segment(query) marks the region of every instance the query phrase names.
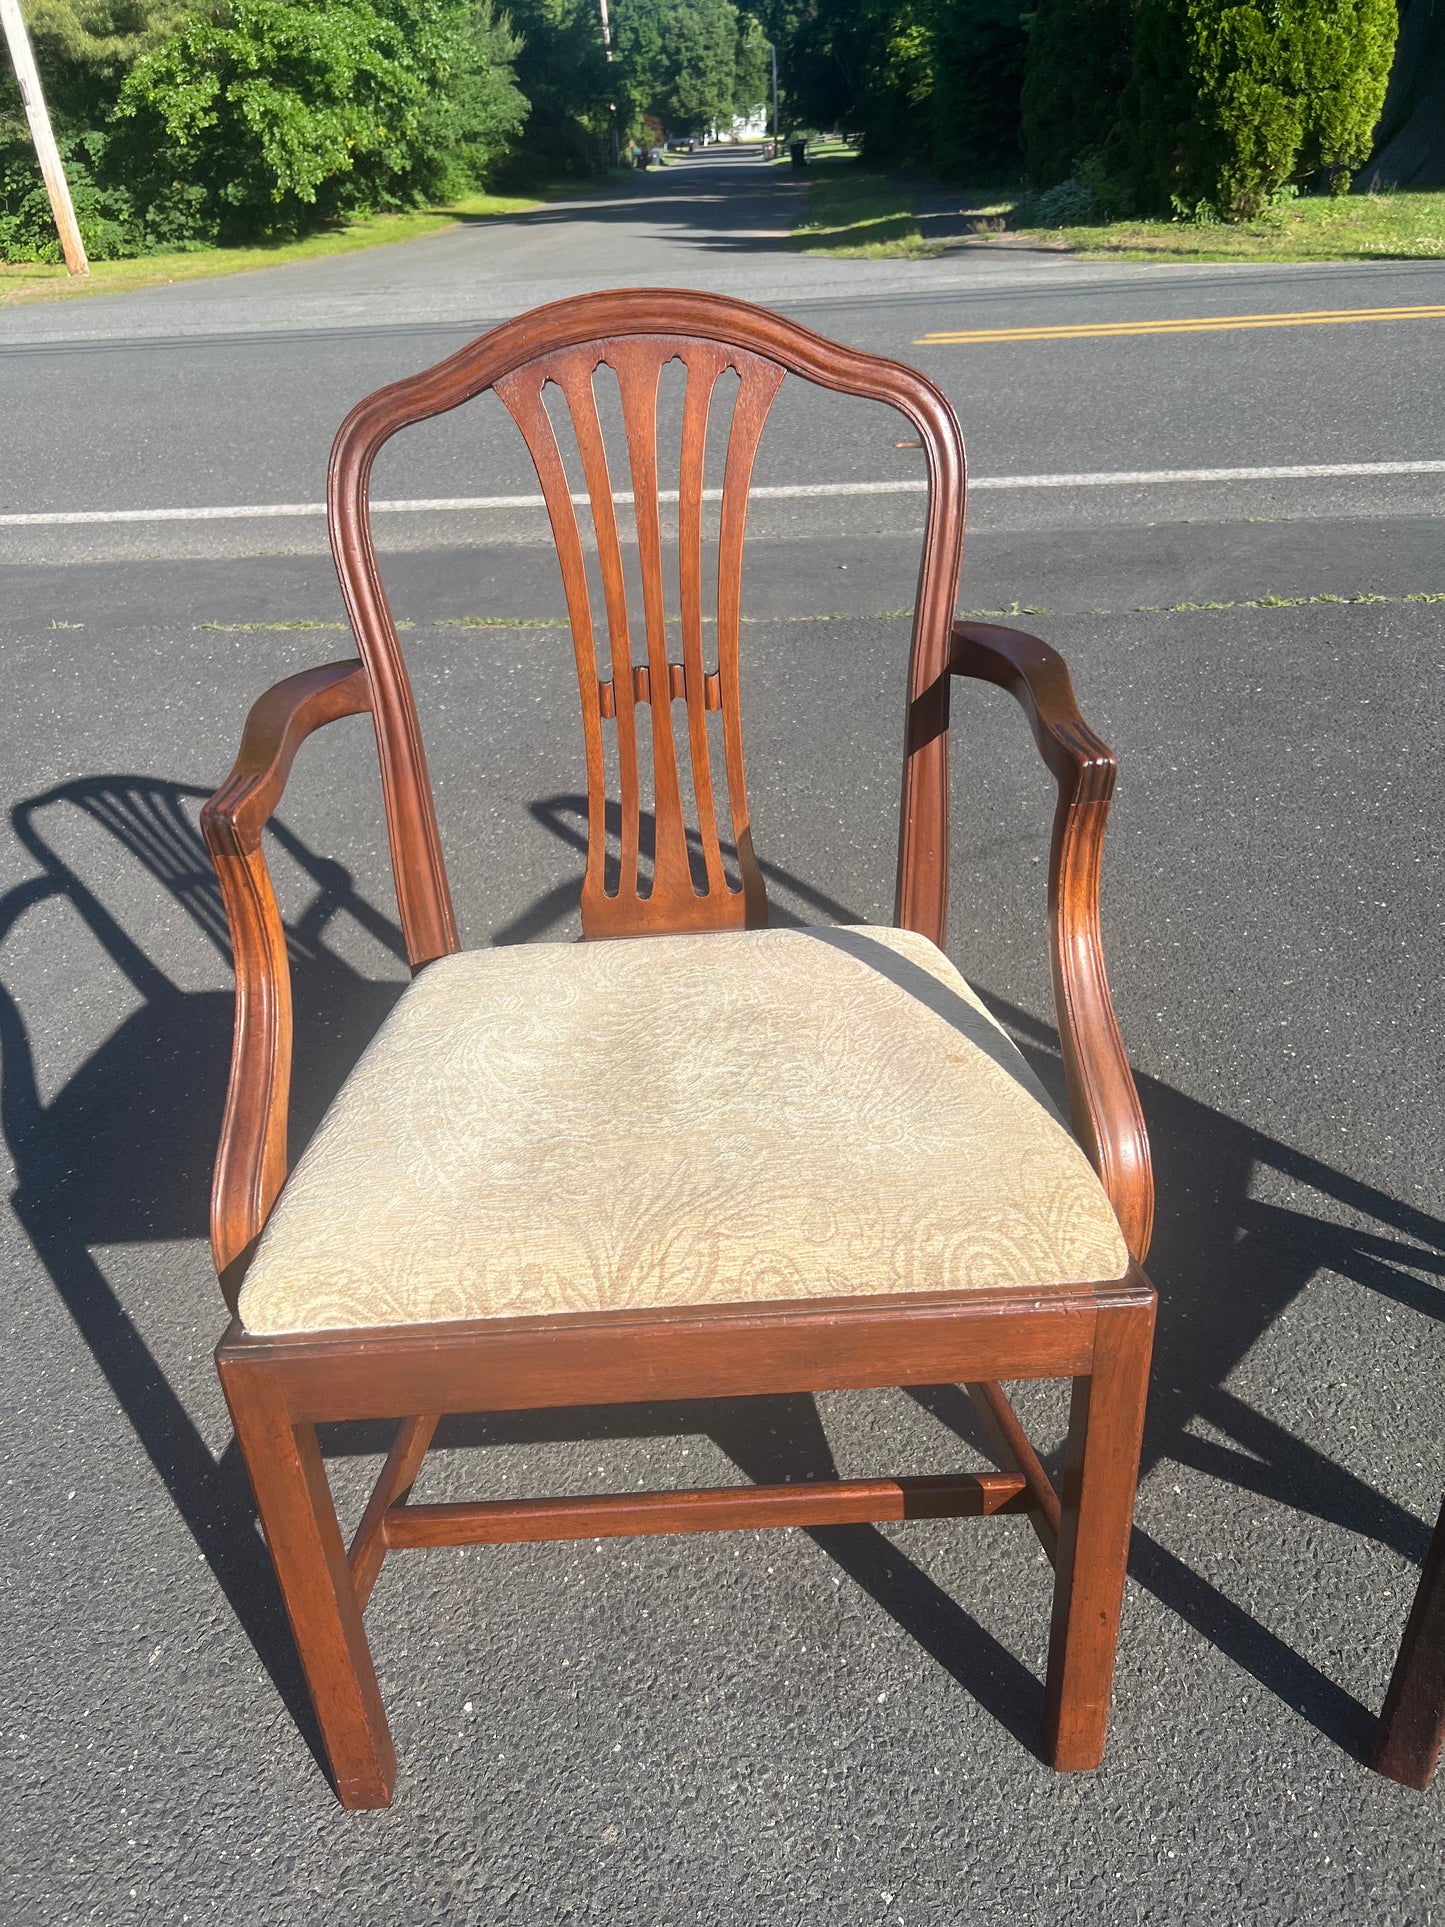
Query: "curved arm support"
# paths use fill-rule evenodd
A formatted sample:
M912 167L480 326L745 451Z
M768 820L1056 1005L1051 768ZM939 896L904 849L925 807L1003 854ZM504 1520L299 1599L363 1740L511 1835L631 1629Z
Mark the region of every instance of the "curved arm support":
M1024 633L986 624L954 623L952 673L997 684L1014 695L1023 707L1037 746L1059 785L1048 876L1052 974L1073 1128L1105 1186L1134 1260L1142 1264L1149 1246L1153 1216L1153 1183L1148 1140L1140 1102L1114 1011L1104 963L1099 916L1099 885L1104 833L1117 770L1114 755L1081 718L1065 661L1045 643Z
M220 884L232 940L236 981L236 1017L230 1078L212 1185L210 1246L232 1312L243 1262L284 1182L292 1039L292 993L286 937L262 847L262 831L281 797L297 748L312 731L340 717L371 710L369 684L360 662L348 661L298 673L265 692L248 715L237 761L229 777L201 811L201 826Z

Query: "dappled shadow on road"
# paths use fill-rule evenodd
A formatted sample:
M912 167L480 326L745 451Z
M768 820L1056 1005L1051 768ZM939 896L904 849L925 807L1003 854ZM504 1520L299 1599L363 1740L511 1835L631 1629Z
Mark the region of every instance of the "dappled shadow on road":
M208 1170L230 1049L230 993L181 988L86 878L51 827L69 815L140 865L152 903L178 903L219 954L229 954L220 901L194 821L203 791L159 779L120 775L72 781L18 805L11 821L36 871L0 901L0 960L5 984L31 912L61 902L79 917L135 1000L130 1016L46 1100L28 1013L12 990L0 988L1 1120L17 1173L14 1208L53 1284L273 1680L316 1751L317 1735L234 1444L216 1459L94 1254L103 1246L204 1236ZM1141 1078L1160 1182L1158 1229L1150 1267L1162 1297L1144 1469L1172 1461L1420 1561L1429 1528L1228 1389L1233 1370L1322 1269L1431 1317L1444 1309L1445 1224L1166 1085ZM329 939L338 919L352 918L401 961L404 951L394 922L359 894L349 873L277 825L274 833L310 892L288 929L297 1013L296 1139L302 1142L399 989L354 970ZM455 1448L706 1435L754 1482L834 1476L833 1455L812 1398L790 1397L474 1416L446 1421L437 1444ZM870 1526L814 1530L813 1540L1023 1743L1033 1746L1041 1700L1038 1680L891 1539ZM1371 1721L1359 1702L1184 1560L1141 1529L1130 1568L1140 1585L1346 1752L1362 1753ZM859 920L850 909L777 866L762 865L784 922ZM981 1458L989 1449L959 1388L915 1387L910 1396ZM1026 1011L991 1000L1049 1086L1061 1087L1055 1035ZM576 910L577 880L542 895L498 940L545 937ZM585 799L563 794L537 800L532 813L578 856L585 847ZM327 1452L344 1456L385 1450L389 1427L328 1427ZM1316 1209L1268 1204L1255 1195L1260 1172L1278 1173L1318 1201Z
M492 231L545 232L558 227L596 228L654 226L672 231L679 244L707 252L791 252L791 231L806 205L806 184L762 161L760 152L750 158L729 156L647 170L570 199L549 202L528 212L499 216L453 216L459 225Z

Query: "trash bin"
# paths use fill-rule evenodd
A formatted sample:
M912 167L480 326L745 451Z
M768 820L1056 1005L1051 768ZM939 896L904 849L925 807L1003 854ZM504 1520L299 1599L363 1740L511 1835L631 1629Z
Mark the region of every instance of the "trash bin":
M805 141L799 141L790 143L789 150L792 171L800 171L805 167L807 158L806 149L807 145Z

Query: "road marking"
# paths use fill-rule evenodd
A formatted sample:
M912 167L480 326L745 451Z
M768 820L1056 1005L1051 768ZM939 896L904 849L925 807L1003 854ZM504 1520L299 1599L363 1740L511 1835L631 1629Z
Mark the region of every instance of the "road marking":
M1105 487L1152 487L1178 484L1280 481L1445 474L1445 459L1417 461L1064 473L970 478L970 492ZM0 514L0 528L168 523L325 516L325 502ZM750 498L779 500L925 493L928 485L924 478L898 478L878 481L754 487ZM371 503L373 513L450 513L544 508L542 494L386 500ZM622 506L634 502L632 492L615 492L613 500ZM678 491L660 491L661 502L677 502ZM703 490L704 500L721 500L721 489ZM583 506L589 498L580 492L570 499Z
M1205 318L933 332L915 339L915 345L955 345L1013 341L1038 341L1201 332L1445 318L1445 305L1227 316Z

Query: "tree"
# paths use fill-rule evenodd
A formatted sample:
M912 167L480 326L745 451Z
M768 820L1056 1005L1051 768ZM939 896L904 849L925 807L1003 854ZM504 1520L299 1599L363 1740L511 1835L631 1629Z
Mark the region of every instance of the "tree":
M667 126L692 134L701 134L719 123L730 124L736 94L737 11L730 0L672 0L666 11L662 42L661 93L652 104Z
M758 20L750 14L739 14L737 24L737 40L733 97L733 111L744 120L751 119L769 105L771 93L771 58L768 41Z
M25 12L86 251L95 261L140 252L150 241L144 214L123 179L115 179L108 124L125 77L140 58L166 40L184 17L178 0L36 0ZM60 246L9 62L0 61L0 260L59 260ZM186 209L179 209L182 219L173 239L187 231Z
M937 79L931 103L931 163L942 175L969 179L975 185L1016 174L1020 158L1020 108L1026 57L1025 0L935 0L932 25Z
M121 86L115 119L133 123L128 172L137 195L158 203L181 182L202 189L217 238L231 239L290 232L345 213L414 203L451 186L458 169L475 180L521 125L526 111L505 64L513 45L484 8L475 10L464 0L230 0L212 16L194 19L135 66Z
M1388 81L1398 26L1394 0L1183 0L1141 0L1136 18L1133 74L1123 101L1124 131L1137 200L1146 209L1207 207L1229 221L1253 218L1286 183L1318 177L1338 192L1347 188L1353 171L1366 161Z
M753 0L756 13L778 45L788 117L795 125L840 126L861 134L870 155L918 162L954 176L969 175L976 181L1010 173L1017 167L1019 102L1024 56L1023 0Z
M767 53L748 38L746 26L731 0L614 0L612 20L620 83L627 100L629 127L635 127L644 113L655 114L670 132L695 134L730 124L740 96L757 85L757 66ZM740 50L749 65L739 72ZM761 93L748 104L754 107Z
M863 67L867 49L871 46L874 28L872 0L855 9L844 0L751 0L751 6L767 37L778 49L780 76L780 105L785 126L857 127L857 111L863 96Z
M1355 0L1355 4L1322 4L1317 0L1301 10L1301 85L1306 104L1304 136L1296 165L1301 176L1324 175L1336 193L1348 190L1353 173L1363 166L1370 155L1393 65L1398 32L1396 0Z
M551 177L583 178L600 172L608 163L610 103L617 98L616 65L606 62L597 0L506 0L506 15L520 45L513 64L517 86L530 107L526 126L502 172L504 180L525 187Z
M1029 181L1034 187L1049 188L1070 176L1087 153L1103 149L1118 117L1121 97L1131 75L1130 0L1040 0L1028 23L1026 60L1021 90L1021 141Z

